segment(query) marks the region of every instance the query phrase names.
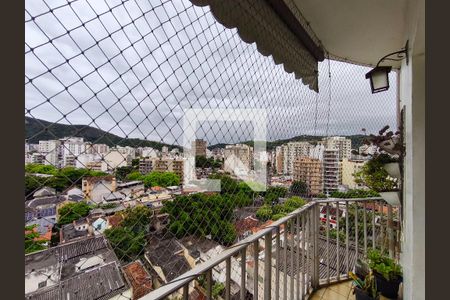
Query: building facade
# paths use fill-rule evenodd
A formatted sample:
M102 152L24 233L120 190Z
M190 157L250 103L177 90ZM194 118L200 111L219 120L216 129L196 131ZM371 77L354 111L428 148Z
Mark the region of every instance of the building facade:
M337 190L342 181L341 172L342 168L342 164L340 161L339 149L325 149L323 157L323 168L324 192L328 194L332 192Z
M192 142L192 149L195 150L195 155L198 156L202 156L206 157L207 142L205 140L201 139L196 139L196 140Z
M320 160L304 156L301 156L294 161L294 166L293 179L296 181L300 181L305 182L308 188L308 195L317 195L323 192L323 182L322 163Z
M253 148L247 145L243 144L238 144L234 145L227 145L224 150L224 171L232 174L243 173L248 173L252 169L253 165Z
M364 165L367 161L365 160L350 160L346 158L344 158L342 162L342 184L346 186L351 189L363 188L362 187L362 185L357 184L355 181L355 173L359 172Z

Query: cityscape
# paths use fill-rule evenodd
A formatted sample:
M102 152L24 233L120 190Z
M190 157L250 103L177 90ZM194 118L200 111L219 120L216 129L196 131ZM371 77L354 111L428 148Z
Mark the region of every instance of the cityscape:
M355 180L355 175L377 150L377 146L364 144L354 149L350 138L334 136L312 141L290 142L275 147L268 155L267 190L263 193L255 192L235 174L249 172L253 169L253 147L245 144L235 144L209 149L206 140L198 139L191 144L196 154L196 178L217 178L222 180L222 191L218 193L207 192L197 185L183 185L184 153L180 148L163 146L159 149L148 147L112 146L87 142L81 137L69 137L56 140L41 140L35 144L25 143L26 196L25 207L25 227L26 275L26 296L31 299L66 289L64 282L72 282L74 287L82 284L88 271L95 271L100 282L126 276L127 280L121 279L115 288L106 292L93 288L91 292L94 297L105 296L110 299L119 294L135 299L170 281L236 243L307 203L311 198L342 197L356 193L363 196L377 195ZM47 258L46 252L62 255L70 248L81 252L72 264L85 266L80 271L59 277L54 273L50 283L45 274L51 269L70 267ZM222 202L229 198L233 203L228 212L223 209L214 215L214 206L218 203L204 204L214 199L214 193ZM331 222L332 231L336 234L336 209L327 219L327 211L321 210L322 225ZM224 287L219 278L222 272L218 271L213 274L220 295ZM207 224L203 215L201 226L196 215L211 214ZM239 292L240 278L234 278L235 292ZM341 218L346 214L346 209L340 209ZM239 261L234 261L235 267L239 269Z
M350 300L425 299L425 133L425 67L424 0L413 0L374 4L367 0L334 3L296 0L238 1L188 0L25 0L25 123L23 167L25 300L281 300Z

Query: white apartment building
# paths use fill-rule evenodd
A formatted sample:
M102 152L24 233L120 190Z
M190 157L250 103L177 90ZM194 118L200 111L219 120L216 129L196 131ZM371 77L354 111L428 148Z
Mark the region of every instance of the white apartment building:
M63 162L63 166L75 166L76 164L76 160L79 155L86 153L87 149L87 145L82 137L69 137L71 138L66 138L60 139L61 143L62 154Z
M325 147L327 149L338 149L339 151L339 160L342 161L342 159L346 158L350 159L351 157L351 140L344 137L335 136L331 137L323 138L322 143Z
M158 155L158 150L151 147L142 147L141 150L140 156L143 157L150 157L148 158L157 157Z
M105 144L92 144L92 152L88 152L88 153L99 154L107 154L109 151L109 146Z
M44 141L39 141L39 152L45 157L43 163L47 165L51 165L56 167L60 167L61 165L62 152L61 145L61 141L57 140L48 140Z
M77 157L75 164L76 169L77 168L87 168L88 165L93 163L97 163L102 161L102 155L98 154L82 154ZM105 170L107 169L103 170L101 171L107 171Z
M321 144L318 144L318 145L311 147L309 153L309 157L315 159L319 159L317 160L323 161L323 156L325 148L325 146Z
M130 156L132 160L133 159L136 157L136 149L132 147L128 146L123 147L119 146L116 146L114 150L119 152L119 153L124 155L125 156Z
M308 142L290 142L281 146L282 148L281 150L283 154L283 174L288 175L293 175L293 166L294 162L298 157L303 156L308 156L311 148L314 146Z
M118 150L115 149L110 151L110 152L103 156L103 161L105 162L107 170L113 170L119 167L122 167L131 165L132 158L131 155L122 153Z
M323 170L324 174L323 178L324 192L326 193L330 193L337 190L339 185L341 185L342 181L342 164L340 160L340 153L339 155L340 149L325 149L323 157Z
M253 165L253 148L247 145L243 144L237 144L235 145L227 145L224 150L224 171L233 174L239 173L240 174L248 173L252 169Z

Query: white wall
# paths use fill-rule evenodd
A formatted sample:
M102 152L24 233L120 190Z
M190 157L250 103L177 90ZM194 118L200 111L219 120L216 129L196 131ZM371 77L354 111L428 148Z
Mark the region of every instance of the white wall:
M417 0L408 2L405 38L410 41L410 60L408 66L403 60L400 76L400 96L401 104L405 106L405 138L406 146L405 169L403 237L401 262L404 269L404 299L411 299L418 300L425 299L425 52L424 43L425 39L424 28L424 0Z

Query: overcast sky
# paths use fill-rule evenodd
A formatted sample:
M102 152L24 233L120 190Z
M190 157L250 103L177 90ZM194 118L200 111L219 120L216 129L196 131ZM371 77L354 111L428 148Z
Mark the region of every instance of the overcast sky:
M63 0L27 0L25 16L25 68L26 115L54 122L91 125L118 135L182 144L182 120L184 108L266 108L268 112L268 140L287 138L303 134L325 135L327 131L331 135L360 134L362 127L374 133L386 125L395 126L396 81L394 71L390 75L391 90L372 96L369 83L364 76L369 68L331 61L331 91L327 60L319 64L319 95L312 91L293 75L285 72L282 65L275 65L271 57L265 57L258 53L255 45L242 42L235 30L226 29L216 21L207 8L193 7L188 0L161 1L135 0L123 1L83 0L73 1L70 6ZM251 138L253 130L251 123L204 123L198 132L199 137L206 138L211 145L220 142L237 142Z

